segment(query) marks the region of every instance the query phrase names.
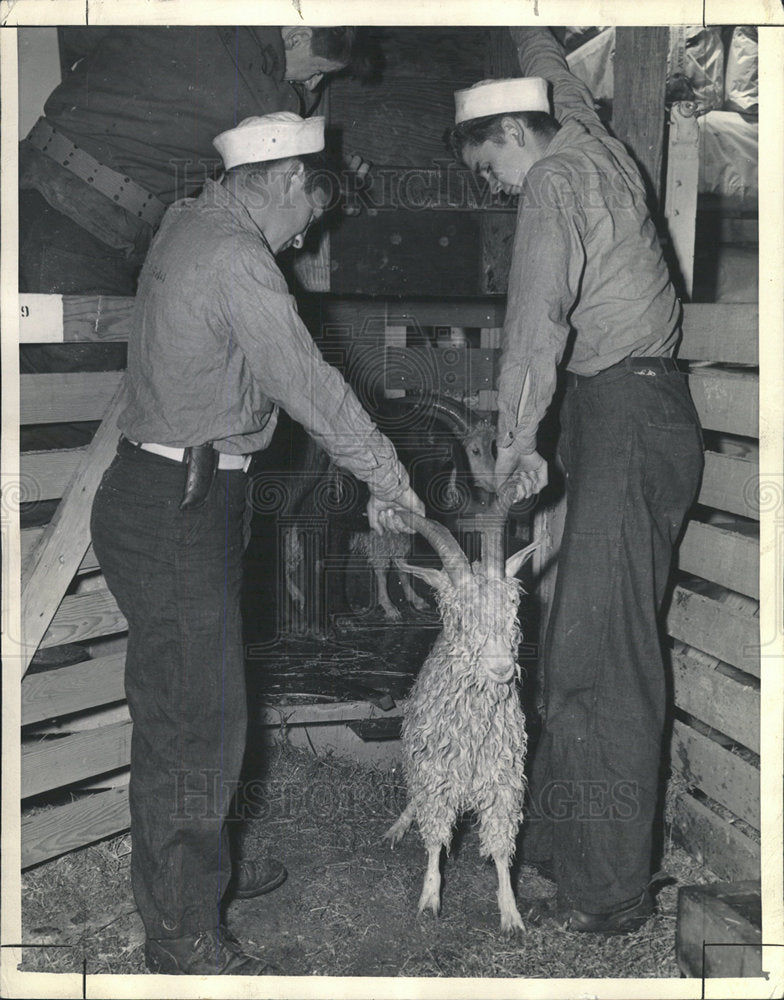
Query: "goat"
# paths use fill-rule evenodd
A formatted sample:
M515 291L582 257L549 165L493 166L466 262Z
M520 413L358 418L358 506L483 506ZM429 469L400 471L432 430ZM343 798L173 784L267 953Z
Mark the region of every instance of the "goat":
M427 867L418 911L440 912L440 848L449 849L454 823L463 812L472 811L479 817L480 852L494 860L498 882L497 896L503 931L524 930L511 885L509 869L523 809L525 785L524 766L527 743L525 720L518 689L519 669L515 659L520 636L517 614L521 588L515 577L526 558L540 545L538 541L513 554L502 567L502 507L498 502L484 520L482 558L471 564L447 528L412 513L403 515L411 527L428 539L443 563L441 570L400 563L400 568L427 582L434 589L444 627L423 665L405 705L402 729L403 761L409 798L406 809L385 835L393 848L415 818L427 851Z

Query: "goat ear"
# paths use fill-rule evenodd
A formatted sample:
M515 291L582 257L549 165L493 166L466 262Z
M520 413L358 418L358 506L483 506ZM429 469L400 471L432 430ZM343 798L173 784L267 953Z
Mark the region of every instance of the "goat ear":
M399 559L395 559L394 562L396 567L399 572L405 572L409 573L428 584L432 589L437 590L443 588L446 579L446 575L442 570L426 567L422 567L409 564Z
M515 553L507 559L505 567L505 573L507 578L514 578L517 574L523 564L541 544L541 540L537 540Z

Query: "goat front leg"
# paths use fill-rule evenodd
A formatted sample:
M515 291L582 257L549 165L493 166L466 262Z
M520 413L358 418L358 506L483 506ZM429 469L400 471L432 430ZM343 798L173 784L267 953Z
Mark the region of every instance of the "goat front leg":
M390 847L394 848L399 841L405 834L411 825L415 814L415 806L411 801L397 820L384 834L384 839L390 841Z
M516 930L524 932L525 928L517 906L511 884L509 858L494 855L493 859L495 864L498 881L497 897L501 918L501 928L503 932L510 933Z
M423 887L418 906L418 910L420 914L429 909L437 916L440 911L440 892L441 884L440 865L441 843L435 845L431 844L427 845L427 867Z

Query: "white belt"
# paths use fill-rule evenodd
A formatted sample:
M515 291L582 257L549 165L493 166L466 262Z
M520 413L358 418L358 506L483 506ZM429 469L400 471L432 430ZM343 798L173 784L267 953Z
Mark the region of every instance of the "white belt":
M140 443L128 439L131 443L144 450L179 463L184 461L185 449L172 447L153 443ZM247 471L252 455L234 455L218 452L218 470L240 470Z

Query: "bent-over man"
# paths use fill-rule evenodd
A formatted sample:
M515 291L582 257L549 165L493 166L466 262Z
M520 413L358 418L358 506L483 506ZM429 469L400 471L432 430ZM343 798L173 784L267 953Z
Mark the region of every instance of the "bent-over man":
M570 74L560 47L548 30L513 29L524 78L484 82L456 93L456 125L450 136L455 153L497 191L520 196L499 374L496 485L505 484L519 498L536 494L547 484L547 465L537 450L537 429L553 397L558 365L566 366L567 389L561 413L560 455L566 472L567 510L555 591L542 657L545 692L544 732L533 764L532 798L545 816L529 828L527 858L552 872L558 887L558 915L572 930L613 934L638 928L654 910L649 887L653 821L657 802L665 707L665 674L658 623L675 545L701 479L702 435L684 376L671 358L678 342L681 312L646 203L640 172L621 143L608 135L594 111L589 91ZM555 116L551 115L547 86L551 85Z
M247 464L251 453L269 445L280 406L302 425L336 461L366 483L372 492L367 512L373 529L405 530L397 510L424 511L390 442L378 431L336 369L325 363L299 317L273 255L290 245L301 245L304 232L321 214L329 194L319 186L327 176L311 156L324 148L324 119L283 112L246 120L214 140L227 169L220 184L209 180L198 199L177 202L167 213L143 267L129 341L128 404L118 421L123 436L94 500L91 528L95 550L108 584L128 622L126 691L133 723L130 794L133 892L146 929L146 962L153 972L194 974L255 974L265 965L245 952L223 925L221 905L231 880L233 895L252 896L273 888L286 874L279 862L231 861L224 820L237 785L246 741L246 702L240 608L241 565Z

